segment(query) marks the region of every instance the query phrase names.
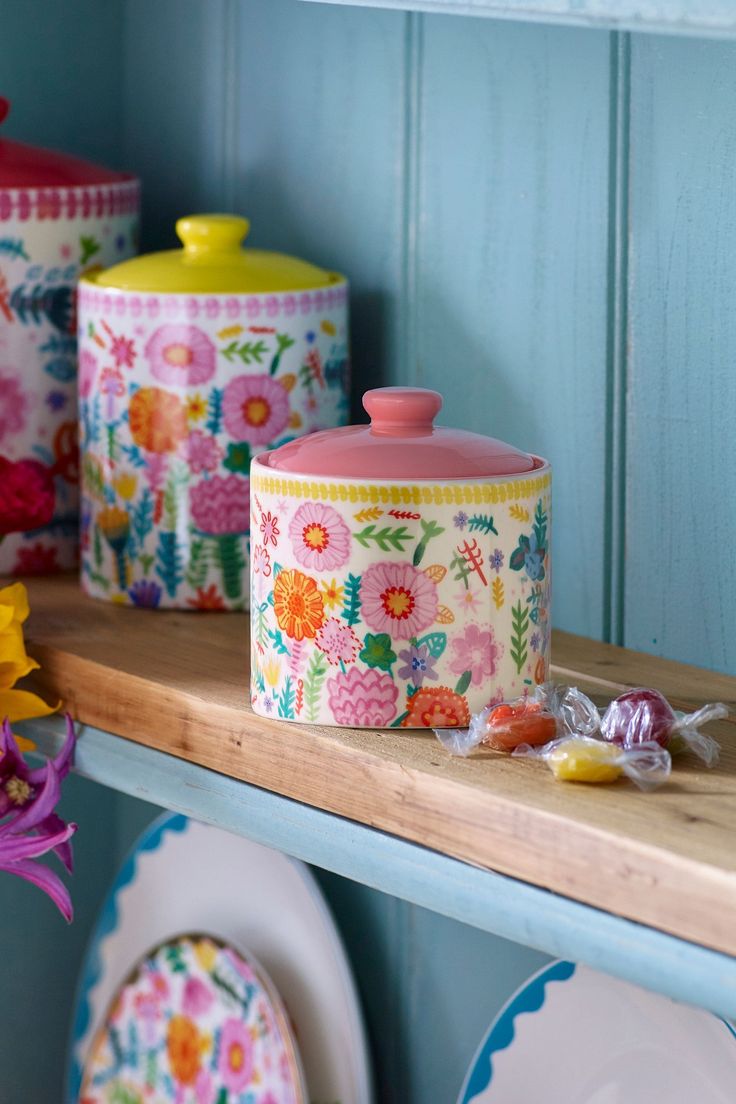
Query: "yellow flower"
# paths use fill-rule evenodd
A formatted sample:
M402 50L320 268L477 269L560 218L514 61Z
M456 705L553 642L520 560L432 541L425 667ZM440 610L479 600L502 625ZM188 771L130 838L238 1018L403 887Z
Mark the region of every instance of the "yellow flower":
M57 707L47 705L40 697L28 691L13 689L15 682L40 666L26 654L22 626L29 614L27 591L22 583L17 582L0 590L0 720L7 718L12 723L21 720L44 716L53 713Z
M344 600L344 586L339 586L334 578L329 582L322 582L323 601L326 608L330 609L342 605Z
M187 419L194 422L199 421L206 416L208 403L198 392L187 399Z
M114 488L123 499L127 501L133 498L135 494L138 481L137 476L131 473L121 473L113 482Z
M194 945L195 955L201 967L207 972L211 972L217 959L218 949L211 940L205 938L197 941Z
M281 664L275 657L271 657L262 667L262 672L266 681L271 687L275 687L278 683L281 671Z

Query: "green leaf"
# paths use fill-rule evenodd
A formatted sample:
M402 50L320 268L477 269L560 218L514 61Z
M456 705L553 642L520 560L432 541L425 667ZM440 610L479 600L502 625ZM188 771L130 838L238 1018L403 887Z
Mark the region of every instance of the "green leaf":
M470 671L465 671L461 676L456 685L455 692L460 695L464 694L470 684L472 675Z
M320 695L328 667L327 660L322 652L315 650L310 661L304 680L303 688L305 704L305 716L307 721L314 723L317 719Z
M427 521L419 520L423 531L423 535L418 544L415 550L413 558L413 565L418 566L426 552L427 546L430 540L444 532L444 528L439 526L434 520Z
M426 645L431 656L436 659L441 657L446 648L447 642L447 636L445 632L431 632L417 641L417 646Z
M347 622L350 627L354 626L360 619L361 600L360 597L361 577L350 573L346 581L344 591L344 603L341 615Z
M406 526L401 526L395 529L387 526L379 530L375 524L370 524L361 531L353 534L356 540L365 548L370 548L371 542L375 542L381 551L387 552L393 550L403 552L405 544L412 540L412 534L407 531Z
M519 600L512 610L512 632L510 654L516 666L517 672L520 674L527 660L528 653L526 641L529 624L529 611Z
M470 531L478 531L487 534L493 533L498 536L498 532L495 527L493 517L489 515L481 515L477 514L471 516L468 523L468 527Z
M385 633L375 635L368 633L365 637L364 647L358 656L368 666L390 672L391 666L396 660L397 656L391 647L391 637Z
M515 571L519 571L524 567L526 551L521 547L517 547L512 554L509 560L509 567Z
M242 441L243 442L230 443L227 448L227 453L222 465L230 471L234 473L248 473L250 469L251 454L248 442Z

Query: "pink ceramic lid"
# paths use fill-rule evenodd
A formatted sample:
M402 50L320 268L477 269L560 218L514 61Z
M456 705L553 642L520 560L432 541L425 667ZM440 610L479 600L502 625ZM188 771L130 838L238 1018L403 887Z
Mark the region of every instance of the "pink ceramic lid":
M437 392L420 388L386 387L367 391L363 398L364 408L371 418L371 425L357 425L319 432L299 438L259 458L270 467L279 471L318 476L387 479L440 480L514 475L531 471L541 463L532 456L496 439L467 431L433 426L433 420L442 407L442 396Z
M116 172L72 156L0 137L0 188L71 187L110 184L133 179L129 174ZM10 109L9 101L0 96L0 124L6 118Z

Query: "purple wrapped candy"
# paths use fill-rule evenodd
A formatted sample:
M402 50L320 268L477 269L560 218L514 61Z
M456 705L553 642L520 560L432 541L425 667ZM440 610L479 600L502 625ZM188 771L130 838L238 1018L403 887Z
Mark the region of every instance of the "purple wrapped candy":
M687 746L709 766L715 766L719 756L719 746L713 738L701 731L702 726L709 721L725 717L729 710L721 703L706 705L692 714L676 713L661 693L655 689L637 688L626 692L610 703L601 720L601 734L606 741L628 749L637 747L642 744L656 743L675 752Z

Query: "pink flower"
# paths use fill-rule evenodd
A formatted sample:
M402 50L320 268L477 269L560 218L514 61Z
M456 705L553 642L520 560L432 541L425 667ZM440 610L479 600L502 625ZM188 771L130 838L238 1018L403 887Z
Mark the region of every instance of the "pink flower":
M328 701L336 724L351 726L366 726L385 727L394 717L399 691L391 676L374 668L363 671L353 666L347 673L341 671L328 681Z
M209 988L198 977L189 977L185 984L183 996L183 1010L186 1016L194 1017L204 1014L209 1010L214 998Z
M253 548L252 555L253 571L256 573L261 573L266 577L270 576L272 569L269 552L264 547L256 544Z
M472 685L479 685L496 673L504 647L496 641L493 630L483 631L475 624L466 626L463 634L454 638L449 644L452 657L448 668L458 676L470 670Z
M197 528L204 533L215 535L247 532L249 525L249 479L234 474L226 477L217 476L192 486L190 490L190 506L193 520Z
M330 663L336 666L340 663L349 664L354 662L361 647L360 642L350 626L337 618L329 617L318 630L315 640L316 645L325 655Z
M6 437L17 434L25 428L27 416L29 411L29 397L22 389L18 380L13 377L0 375L0 441L3 441Z
M278 525L278 518L272 515L270 511L262 515L262 519L260 525L260 529L263 536L264 545L267 546L269 542L273 543L274 547L276 546L280 532Z
M212 1078L208 1072L204 1069L200 1069L194 1086L195 1090L196 1104L215 1104L216 1088Z
M224 453L214 437L200 430L193 430L186 441L184 447L185 456L191 471L196 474L200 474L205 471L212 472L216 470Z
M184 324L166 324L155 330L145 347L145 354L149 361L153 375L164 383L182 386L192 386L207 382L214 375L216 366L216 349L206 334L196 326Z
M79 355L78 370L78 385L80 397L84 399L88 398L91 392L96 377L98 364L97 359L90 350L83 349Z
M370 566L363 575L361 588L362 612L366 625L378 632L385 632L397 639L411 639L433 623L437 615L438 601L435 584L429 577L408 563L380 562Z
M136 354L133 340L120 335L113 337L110 351L117 367L133 367Z
M0 534L36 529L47 525L53 517L55 505L55 490L51 469L35 460L22 460L14 463L0 455Z
M220 1038L219 1069L225 1088L231 1093L240 1093L249 1085L253 1071L253 1044L249 1030L243 1022L234 1018L229 1018L224 1022Z
M288 393L281 384L266 374L236 376L225 388L223 398L223 417L225 426L229 434L238 441L246 441L253 445L264 445L274 441L289 422L289 400Z
M310 569L318 571L333 570L347 562L350 552L350 530L335 509L322 503L309 501L298 508L289 526L289 533L296 557L301 564Z

